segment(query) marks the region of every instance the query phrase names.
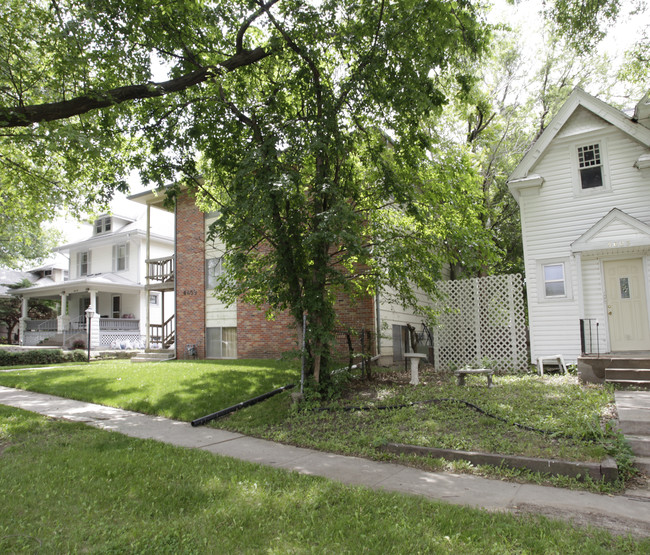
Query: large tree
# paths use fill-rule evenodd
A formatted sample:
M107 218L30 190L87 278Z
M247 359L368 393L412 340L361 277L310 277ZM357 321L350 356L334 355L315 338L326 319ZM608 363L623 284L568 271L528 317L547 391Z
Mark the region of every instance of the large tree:
M269 304L273 311L289 309L297 322L305 313L309 321L308 346L316 378L327 353L335 317L334 294L369 294L388 286L403 303L413 299L413 282L430 291L445 258L438 254L452 243L451 258L461 258L463 244L483 244L473 196L475 175L465 149L442 149L421 132L421 122L432 117L471 80L462 70L484 50L489 35L474 2L433 0L328 0L309 2L290 0L130 2L64 0L47 4L6 1L0 22L7 49L0 63L0 111L3 200L8 206L22 189L33 204L47 193L51 202L79 208L89 200L102 200L122 185L126 170L137 164L146 183L176 180L196 189L207 208L221 211L214 230L225 243L229 279L222 280L222 296ZM168 71L168 78L158 83L149 82L154 58ZM201 172L204 181L192 179Z

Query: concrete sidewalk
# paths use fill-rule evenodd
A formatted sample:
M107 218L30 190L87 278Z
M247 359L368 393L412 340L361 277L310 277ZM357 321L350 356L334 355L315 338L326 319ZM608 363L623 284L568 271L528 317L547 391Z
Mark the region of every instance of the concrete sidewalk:
M4 387L0 387L0 403L55 418L83 422L100 429L117 432L136 438L157 440L183 447L201 449L212 453L306 474L322 476L347 484L415 495L488 510L543 514L549 517L602 527L616 533L628 533L638 536L650 536L650 497L642 493L611 496L526 484L518 484L444 472L427 472L396 464L378 462L279 444L207 427L194 428L188 423L150 416L114 408Z

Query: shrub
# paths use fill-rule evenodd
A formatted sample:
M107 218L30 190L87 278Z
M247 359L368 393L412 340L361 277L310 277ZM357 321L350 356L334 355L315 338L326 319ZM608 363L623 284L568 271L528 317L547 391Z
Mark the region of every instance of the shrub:
M45 364L54 364L72 361L87 360L82 351L76 351L71 354L67 354L59 349L34 349L36 350L14 351L8 351L0 350L0 366L36 365ZM83 353L81 359L77 353Z
M84 340L78 339L76 339L72 344L72 348L75 350L82 350L86 349L86 345Z

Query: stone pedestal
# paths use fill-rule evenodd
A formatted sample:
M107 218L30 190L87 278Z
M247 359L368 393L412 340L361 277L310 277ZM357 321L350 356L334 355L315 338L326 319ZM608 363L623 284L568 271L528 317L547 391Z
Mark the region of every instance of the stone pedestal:
M420 353L405 353L404 356L406 359L410 359L411 369L411 376L410 385L419 385L419 364L420 360L427 358L427 355Z

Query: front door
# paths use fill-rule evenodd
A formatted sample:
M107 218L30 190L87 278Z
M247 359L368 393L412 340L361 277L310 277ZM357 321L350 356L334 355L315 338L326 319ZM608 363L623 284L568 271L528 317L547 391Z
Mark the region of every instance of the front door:
M640 350L650 350L650 334L649 330L645 280L642 258L604 262L605 285L607 298L607 308L611 351Z

